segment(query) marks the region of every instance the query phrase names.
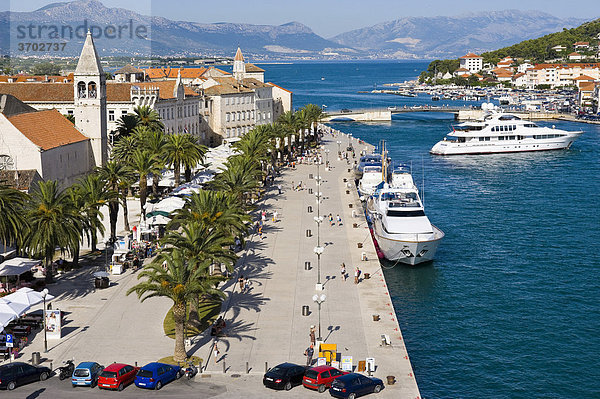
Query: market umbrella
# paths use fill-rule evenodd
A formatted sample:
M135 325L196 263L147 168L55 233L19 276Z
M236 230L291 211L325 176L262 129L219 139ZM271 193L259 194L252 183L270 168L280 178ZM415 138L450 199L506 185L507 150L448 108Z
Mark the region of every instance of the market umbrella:
M24 287L11 294L4 297L3 299L13 303L18 303L26 305L30 307L36 305L40 303L44 300L41 293L27 287ZM54 296L47 294L45 299L48 301L54 299Z
M11 321L15 319L16 317L14 314L10 313L0 313L0 331L2 331L6 325L8 325Z
M13 314L17 317L19 317L25 313L30 307L30 306L20 303L10 302L4 298L0 298L0 313L6 313Z

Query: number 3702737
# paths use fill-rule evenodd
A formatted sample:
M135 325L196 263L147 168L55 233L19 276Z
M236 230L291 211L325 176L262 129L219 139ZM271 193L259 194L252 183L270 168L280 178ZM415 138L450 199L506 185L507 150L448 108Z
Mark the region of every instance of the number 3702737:
M39 43L35 42L19 42L17 46L18 51L27 52L33 51L35 52L40 51L38 52L64 51L67 43L65 42L61 43L55 42L43 42Z

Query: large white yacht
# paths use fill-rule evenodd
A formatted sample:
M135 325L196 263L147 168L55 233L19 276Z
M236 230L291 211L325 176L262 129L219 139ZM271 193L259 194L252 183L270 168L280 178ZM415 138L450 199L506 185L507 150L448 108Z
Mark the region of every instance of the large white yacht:
M364 166L362 177L358 184L359 195L361 196L361 199L366 200L366 198L374 193L376 188L379 184L385 180L384 173L383 169L381 165L373 165L369 166Z
M432 260L437 250L439 243L444 236L443 232L431 223L425 214L423 205L419 196L418 191L411 177L409 182L405 173L401 181L401 187L393 187L384 182L367 201L367 211L371 221L374 236L383 255L388 260L401 262L407 264L414 265Z
M569 148L572 143L584 132L580 131L573 132L547 127L541 127L530 121L523 120L512 114L495 112L489 108L482 120L466 122L457 125L444 139L433 146L429 153L436 155L492 154L497 153L554 150Z

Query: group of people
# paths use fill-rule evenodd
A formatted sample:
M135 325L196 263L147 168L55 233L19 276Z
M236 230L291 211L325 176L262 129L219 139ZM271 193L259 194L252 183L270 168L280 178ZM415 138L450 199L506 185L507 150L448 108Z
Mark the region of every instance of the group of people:
M358 266L355 268L354 275L354 283L357 284L360 282L360 277L362 273L362 272ZM346 269L345 263L342 263L340 269L341 275L344 282L348 277L348 273Z
M339 214L336 215L335 220L332 214L331 212L328 216L329 221L331 226L335 226L337 221L337 225L340 226L342 225L342 220Z

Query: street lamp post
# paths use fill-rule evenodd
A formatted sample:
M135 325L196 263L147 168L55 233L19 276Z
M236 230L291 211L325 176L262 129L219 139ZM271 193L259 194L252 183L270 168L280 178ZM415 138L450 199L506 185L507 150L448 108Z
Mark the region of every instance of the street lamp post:
M326 157L326 166L330 165L329 164L329 154L330 150L328 149L323 150L325 151Z
M338 156L341 155L341 148L340 150L341 141L338 140L337 142L338 150Z
M321 305L326 299L326 295L324 294L315 294L313 297L313 301L317 303L318 307L318 336L317 341L322 341L321 328Z
M352 133L349 133L348 136L348 146L351 146Z
M47 334L46 313L46 296L47 296L49 292L47 288L45 288L41 293L41 294L43 301L43 317L44 337L44 353L48 353L47 344Z

